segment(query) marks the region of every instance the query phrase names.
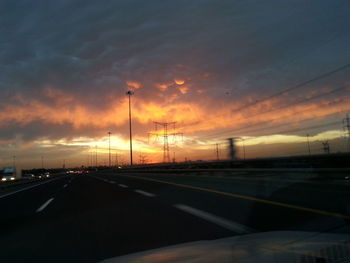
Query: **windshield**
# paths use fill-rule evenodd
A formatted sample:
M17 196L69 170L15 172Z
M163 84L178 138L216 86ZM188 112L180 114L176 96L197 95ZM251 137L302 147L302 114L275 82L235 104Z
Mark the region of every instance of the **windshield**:
M276 244L296 244L292 253L305 256L300 262L337 262L350 256L344 252L329 252L329 246L348 247L350 210L350 2L325 0L221 0L133 0L103 1L83 0L59 1L1 0L0 5L0 179L0 262L95 262L136 253L160 253L159 259L152 258L151 262L175 262L171 255L183 255L177 262L205 262L194 258L201 256L212 262L216 261L203 256L211 249L199 247L195 254L180 252L158 252L161 248L183 245L193 242L229 240L231 248L244 244L245 255L253 256L277 249ZM257 248L263 244L270 244L269 250ZM210 255L225 255L221 250ZM240 253L235 250L232 260Z

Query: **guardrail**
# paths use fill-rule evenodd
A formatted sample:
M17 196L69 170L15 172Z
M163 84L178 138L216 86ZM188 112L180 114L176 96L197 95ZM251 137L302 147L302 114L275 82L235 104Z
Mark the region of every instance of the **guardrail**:
M238 168L216 169L143 169L134 169L131 168L127 169L118 169L113 171L117 173L121 173L158 174L164 174L191 175L225 176L237 176L258 177L279 176L283 178L300 178L331 179L343 179L346 177L350 177L350 168Z
M118 169L114 171L125 172L145 172L149 173L156 172L167 173L172 172L176 173L181 172L188 172L192 173L201 172L237 172L322 172L350 172L350 168L240 168L218 169L164 169L134 169L131 168L127 169Z

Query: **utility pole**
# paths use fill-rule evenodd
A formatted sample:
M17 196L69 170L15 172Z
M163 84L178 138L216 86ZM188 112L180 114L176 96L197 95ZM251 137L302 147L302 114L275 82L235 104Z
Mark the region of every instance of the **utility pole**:
M173 163L177 162L176 161L175 156L175 150L173 153Z
M244 138L241 138L242 142L243 150L243 158L245 161L246 157L246 153L245 148Z
M347 129L348 143L348 152L350 152L350 118L348 113L346 116L347 117L343 119L343 123L344 127L343 127L346 132Z
M116 159L116 167L118 167L119 166L118 161L118 155L117 151L115 155Z
M155 135L156 137L161 136L159 137L163 137L163 163L170 163L169 143L168 138L170 137L168 136L173 136L175 139L175 136L179 135L183 136L183 133L177 133L175 130L175 126L176 122L154 122L155 126L155 133L149 133L149 135ZM162 134L157 133L158 127L158 126L162 126L163 127L163 131ZM170 133L169 132L169 126L173 126L173 128L174 132Z
M309 139L309 135L307 132L306 136L307 134L307 138L308 152L310 156L311 154L311 152Z
M135 94L134 93L133 91L129 90L126 94L128 95L129 101L129 128L130 144L130 164L132 167L133 163L132 146L132 131L131 114L131 95Z
M109 167L111 167L111 147L110 138L111 132L108 132L109 140Z
M216 143L216 153L217 161L219 161L219 145L220 144Z
M95 147L95 167L97 167L97 144Z

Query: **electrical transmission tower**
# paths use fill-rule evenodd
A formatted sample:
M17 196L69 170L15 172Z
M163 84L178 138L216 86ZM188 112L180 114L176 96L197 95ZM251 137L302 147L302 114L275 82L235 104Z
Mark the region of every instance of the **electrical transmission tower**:
M346 116L347 117L343 119L343 125L344 125L343 127L345 132L347 132L348 142L348 152L350 152L350 118L348 113Z
M331 153L330 152L330 146L328 141L323 141L325 142L322 142L324 152L327 154Z
M183 133L180 133L176 132L175 126L176 122L154 122L155 126L155 133L149 133L149 135L152 135L157 137L155 138L162 137L163 139L163 162L165 163L170 162L169 140L169 138L171 135L175 140L176 136L182 135L183 137ZM163 128L161 133L158 133L158 128L159 126ZM169 133L169 128L172 127L172 131L173 132Z
M147 162L147 160L146 155L141 152L140 151L139 158L139 164L146 164Z

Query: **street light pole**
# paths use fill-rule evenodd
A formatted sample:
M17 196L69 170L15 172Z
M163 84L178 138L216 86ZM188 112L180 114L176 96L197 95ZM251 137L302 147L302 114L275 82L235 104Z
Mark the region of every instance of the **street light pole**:
M109 167L111 167L111 149L110 138L111 132L108 132L109 140Z
M131 115L131 95L135 94L134 93L133 91L129 90L129 91L125 93L128 95L129 99L129 127L130 143L130 165L133 165L133 161L132 148L132 132Z

